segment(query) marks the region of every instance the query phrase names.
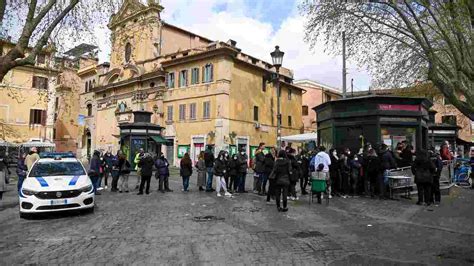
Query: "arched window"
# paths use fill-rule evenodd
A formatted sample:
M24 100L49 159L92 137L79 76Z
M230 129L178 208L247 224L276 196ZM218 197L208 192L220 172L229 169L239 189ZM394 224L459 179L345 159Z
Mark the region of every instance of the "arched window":
M131 44L129 43L127 43L125 47L125 61L128 63L130 61L131 51L132 47L131 49Z
M92 116L92 104L87 104L87 116Z

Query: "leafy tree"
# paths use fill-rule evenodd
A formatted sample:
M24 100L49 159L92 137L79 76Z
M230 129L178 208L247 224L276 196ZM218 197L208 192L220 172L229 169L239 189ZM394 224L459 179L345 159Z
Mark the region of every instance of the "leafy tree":
M335 53L341 53L342 32L345 32L346 44L348 48L347 55L361 65L366 66L373 76L374 86L385 87L406 87L417 81L431 81L449 101L465 115L474 121L474 48L473 44L474 34L474 0L439 0L397 1L393 0L379 1L328 1L304 0L300 6L300 11L306 16L306 40L314 47L317 41L324 40L329 50Z
M110 17L111 14L118 9L122 1L120 0L44 0L0 0L0 37L6 38L6 36L14 35L15 42L15 47L4 54L0 54L0 82L8 72L8 71L16 67L27 65L34 65L36 57L51 43L56 47L63 45L68 42L72 42L84 39L86 35L90 35L94 27Z

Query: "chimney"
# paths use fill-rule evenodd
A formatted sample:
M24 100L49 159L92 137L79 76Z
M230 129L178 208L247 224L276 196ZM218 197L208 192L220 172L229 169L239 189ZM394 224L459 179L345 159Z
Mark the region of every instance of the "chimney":
M236 47L236 44L237 42L231 39L230 38L227 42L227 44L233 47Z

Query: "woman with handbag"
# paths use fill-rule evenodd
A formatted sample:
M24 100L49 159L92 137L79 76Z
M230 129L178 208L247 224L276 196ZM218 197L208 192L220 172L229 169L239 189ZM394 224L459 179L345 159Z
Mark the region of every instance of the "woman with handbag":
M288 211L287 205L288 189L290 182L290 177L292 173L291 168L291 162L288 160L286 152L284 150L280 150L278 154L278 158L275 162L273 170L275 177L276 182L275 193L277 209L280 212L284 212ZM283 203L283 209L280 205L280 199L282 195L282 199Z
M268 177L269 185L267 192L267 201L266 199L267 204L271 204L270 199L276 197L274 196L275 184L275 175L273 171L273 168L275 163L275 159L273 155L273 152L269 152L265 155L264 164L265 169L265 173ZM263 188L265 191L265 185L264 183Z

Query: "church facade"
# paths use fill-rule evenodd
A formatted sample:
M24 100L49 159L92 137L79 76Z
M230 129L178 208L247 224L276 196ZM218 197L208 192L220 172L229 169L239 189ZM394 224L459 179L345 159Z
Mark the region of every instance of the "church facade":
M112 17L108 26L112 32L112 49L110 64L90 65L77 71L84 83L80 99L81 113L86 117L79 147L84 155L95 149L116 151L120 148L130 155L142 147L155 147L152 152L164 152L169 161L176 165L185 152L189 152L193 160L209 145L216 153L224 148L232 153L242 149L251 155L260 141L269 146L276 146L277 124L277 97L275 87L275 68L270 64L242 52L233 40L223 42L206 38L162 21L159 15L164 8L155 1L150 1L145 5L136 0L126 0L118 13ZM293 84L293 73L288 69L280 68L282 135L298 134L302 129L302 89ZM151 115L149 123L160 126L161 141L156 139L145 139L124 143L120 125L133 123L135 112L147 112ZM150 145L156 141L160 145Z

